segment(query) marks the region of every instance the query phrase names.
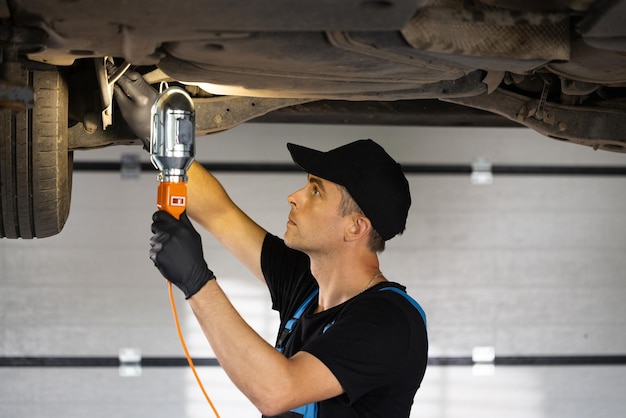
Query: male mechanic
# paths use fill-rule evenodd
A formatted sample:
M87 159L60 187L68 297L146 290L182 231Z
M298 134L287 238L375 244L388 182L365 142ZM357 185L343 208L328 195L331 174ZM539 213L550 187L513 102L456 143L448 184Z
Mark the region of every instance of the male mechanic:
M308 173L305 186L288 197L289 211L284 239L271 235L237 207L217 180L197 162L188 170L188 210L178 221L166 212L156 212L153 217L150 257L164 276L183 291L221 365L235 384L266 417L408 417L414 397L425 372L428 346L424 314L418 304L405 293L403 286L388 280L380 269L377 253L383 250L386 241L403 232L411 200L407 181L399 165L377 144L370 140L361 140L324 152L292 144L287 145L293 160ZM230 303L204 259L200 237L189 220L187 214L210 232L258 278L268 285L275 311L279 311L281 324L275 348L250 328ZM146 122L136 118L154 100L143 78L131 73L120 81L116 94L123 113L138 135L145 138Z

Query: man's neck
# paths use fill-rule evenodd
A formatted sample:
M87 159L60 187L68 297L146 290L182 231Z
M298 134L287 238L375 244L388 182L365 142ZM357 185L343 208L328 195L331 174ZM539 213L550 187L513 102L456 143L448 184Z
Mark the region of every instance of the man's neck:
M358 257L352 257L342 260L334 259L331 263L329 259L323 260L311 259L311 270L313 275L318 283L320 289L318 299L319 303L316 312L320 312L332 308L341 304L380 282L386 280L380 271L378 259L376 255L371 253L366 256Z

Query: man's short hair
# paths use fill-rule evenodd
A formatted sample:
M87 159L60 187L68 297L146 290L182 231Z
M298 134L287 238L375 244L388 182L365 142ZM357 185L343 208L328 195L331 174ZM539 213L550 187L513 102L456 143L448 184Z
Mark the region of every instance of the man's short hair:
M339 207L339 214L343 217L347 216L355 212L360 214L366 216L362 210L351 196L344 186L338 185L338 187L341 193L341 199ZM368 246L371 251L378 253L384 252L385 247L385 241L380 234L376 231L373 225L368 236Z

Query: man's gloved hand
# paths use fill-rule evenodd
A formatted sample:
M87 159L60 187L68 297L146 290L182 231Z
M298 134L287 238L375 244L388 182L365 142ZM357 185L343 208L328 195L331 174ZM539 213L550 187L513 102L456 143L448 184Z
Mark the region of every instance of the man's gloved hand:
M118 104L123 117L137 137L142 140L145 149L150 150L150 137L151 109L158 96L158 92L153 87L149 85L139 73L134 71L127 71L117 82L114 87L114 96Z
M150 241L151 246L150 257L163 276L181 289L187 300L196 293L209 281L215 278L214 274L208 267L204 259L201 240L200 236L191 223L185 212L181 215L180 221L165 211L157 211L153 216L152 230L154 234Z

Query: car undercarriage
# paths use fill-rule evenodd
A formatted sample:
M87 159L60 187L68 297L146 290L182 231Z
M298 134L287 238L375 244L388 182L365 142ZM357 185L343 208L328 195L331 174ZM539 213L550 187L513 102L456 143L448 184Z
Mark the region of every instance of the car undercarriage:
M303 121L312 114L316 123L336 120L338 114L364 113L354 123L472 126L525 126L551 138L613 152L626 152L626 1L609 0L412 0L364 0L180 1L0 0L0 43L2 50L0 97L3 111L0 120L0 236L11 238L46 237L60 232L69 212L73 150L139 143L116 109L111 88L121 69L133 68L154 86L163 81L186 87L196 104L196 135L213 134L259 117Z

